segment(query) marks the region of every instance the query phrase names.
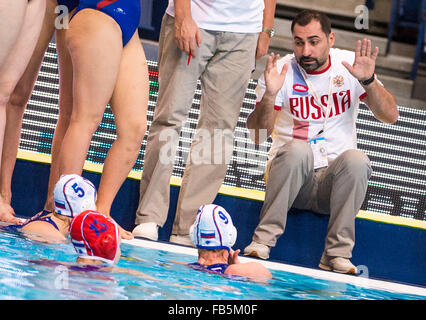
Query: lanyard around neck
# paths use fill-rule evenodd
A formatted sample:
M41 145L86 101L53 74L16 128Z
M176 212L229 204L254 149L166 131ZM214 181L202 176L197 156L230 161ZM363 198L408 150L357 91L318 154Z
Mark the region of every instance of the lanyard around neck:
M322 134L325 130L326 124L330 114L331 110L332 91L333 87L333 67L331 64L330 73L329 87L328 94L327 105L325 109L318 94L308 76L305 70L297 64L297 65L308 87L309 91L313 96L317 103L321 108L324 113L324 119L323 128L317 135ZM331 56L330 58L330 65L331 63Z

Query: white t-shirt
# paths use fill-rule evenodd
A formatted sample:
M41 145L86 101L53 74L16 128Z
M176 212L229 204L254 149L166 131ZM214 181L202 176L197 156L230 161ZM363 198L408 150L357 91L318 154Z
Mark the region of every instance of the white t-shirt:
M261 32L262 28L264 4L264 0L191 0L191 11L192 17L199 27L206 30L231 32L246 33L254 33ZM166 13L174 17L174 0L169 0L169 4Z
M330 63L327 68L320 72L309 73L307 76L321 101L317 102L303 77L293 54L288 55L280 59L277 63L279 73L285 64L290 64L287 72L284 85L277 95L275 103L275 110L279 110L272 135L273 141L269 155L270 160L274 157L279 148L293 139L308 141L316 136L324 128L325 112L329 95L330 75L332 79L332 97L331 110L321 137L325 138L328 160L334 159L344 151L357 148L356 133L356 128L355 124L358 113L359 103L367 94L356 78L352 76L342 64L343 60L352 65L355 57L355 52L331 48L330 53ZM263 73L258 82L258 86L256 90L257 102L260 102L265 91L265 83Z

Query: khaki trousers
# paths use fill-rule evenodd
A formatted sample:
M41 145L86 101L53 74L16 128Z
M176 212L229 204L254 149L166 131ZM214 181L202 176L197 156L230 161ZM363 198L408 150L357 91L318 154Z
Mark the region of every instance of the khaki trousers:
M261 210L259 224L254 232L253 240L259 243L274 247L278 238L282 235L285 229L288 210L292 207L330 215L325 242L324 254L330 257L338 256L351 259L355 240L355 218L364 200L369 179L372 173L368 157L359 150L347 150L330 163L328 167L313 171L314 164L312 151L308 143L300 140L294 140L281 148L269 164L269 171L264 204Z
M197 210L201 205L212 203L224 179L231 158L233 146L233 133L238 120L240 109L254 65L258 34L251 34L209 31L201 29L202 43L188 65L188 56L174 44L174 18L166 14L163 18L159 44L159 93L153 120L148 137L142 179L140 185L140 200L136 215L136 224L153 222L162 227L167 219L170 197L170 179L173 169L173 162L181 129L188 116L198 79L201 81L202 97L200 104L200 115L196 132L184 173L177 206L177 210L172 234L187 235L196 215ZM218 140L214 136L217 130L222 130L221 143L212 143Z

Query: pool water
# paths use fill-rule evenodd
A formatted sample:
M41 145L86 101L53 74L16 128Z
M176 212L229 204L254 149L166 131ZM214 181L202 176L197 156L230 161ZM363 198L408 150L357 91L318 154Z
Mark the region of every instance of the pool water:
M1 230L0 235L0 300L13 299L38 300L97 300L101 299L128 300L279 300L390 300L395 299L426 300L425 296L410 295L378 290L368 289L344 283L317 279L302 275L276 270L270 270L274 278L265 283L250 281L246 279L227 277L192 270L178 261L187 263L195 262L195 256L166 251L144 248L128 244L122 243L122 257L114 270L107 270L100 268L85 268L75 266L76 254L71 243L51 244L29 239L20 234Z

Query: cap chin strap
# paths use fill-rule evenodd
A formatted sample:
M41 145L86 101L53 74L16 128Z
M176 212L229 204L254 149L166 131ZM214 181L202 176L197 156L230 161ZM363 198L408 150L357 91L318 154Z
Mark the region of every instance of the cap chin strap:
M231 249L234 244L235 244L237 236L237 231L235 227L236 226L232 226L231 230L229 232L229 246Z
M197 245L197 241L194 230L195 228L195 224L194 224L192 225L191 226L189 232L190 238L192 242L196 247Z
M72 239L71 241L74 246L79 258L91 260L98 260L108 264L114 264L115 262L116 261L97 256L93 256L88 254L86 246L84 241L79 241Z
M80 212L83 212L88 210L95 211L96 211L96 206L95 202L90 199L86 199L84 200L83 200L80 208Z
M77 256L79 257L79 258L91 260L96 260L101 261L110 265L114 264L114 262L115 261L111 260L96 256L93 256L81 254Z

